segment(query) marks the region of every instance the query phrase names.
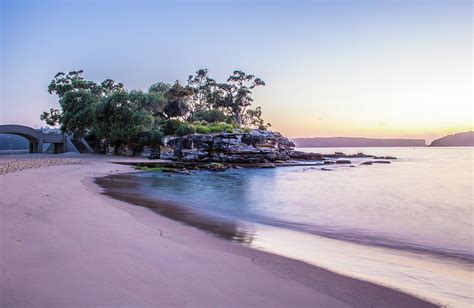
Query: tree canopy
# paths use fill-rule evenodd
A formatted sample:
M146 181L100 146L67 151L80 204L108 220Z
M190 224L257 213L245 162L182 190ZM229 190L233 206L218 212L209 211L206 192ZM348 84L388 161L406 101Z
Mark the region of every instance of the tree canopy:
M177 134L202 133L237 130L246 127L265 129L271 126L262 119L261 107L251 108L253 90L257 87L266 85L261 79L237 70L224 82L220 83L210 77L207 69L201 69L188 77L187 84L159 82L152 84L147 91L135 90L127 90L122 83L118 83L109 78L99 83L84 79L82 70L67 73L60 72L56 74L48 87L48 93L57 95L60 108L43 112L39 118L51 126L59 125L63 132L71 134L76 138L93 135L96 141L112 145L140 145L157 146L164 135Z

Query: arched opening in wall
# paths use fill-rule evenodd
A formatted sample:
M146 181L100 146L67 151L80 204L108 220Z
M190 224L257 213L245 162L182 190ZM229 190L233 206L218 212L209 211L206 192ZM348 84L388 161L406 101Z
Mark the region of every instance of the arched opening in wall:
M0 133L0 153L5 154L15 154L30 153L30 141L25 137L19 135L13 134L6 134Z

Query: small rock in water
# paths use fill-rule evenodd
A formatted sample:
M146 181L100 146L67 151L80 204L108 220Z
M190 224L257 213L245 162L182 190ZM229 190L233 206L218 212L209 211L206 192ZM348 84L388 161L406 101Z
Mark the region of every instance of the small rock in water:
M377 159L386 159L395 160L398 158L391 156L380 156L378 157L376 156L372 158Z
M390 164L392 162L388 161L373 161L372 163L386 164Z
M338 160L337 159L336 164L351 164L351 161L349 160Z
M187 174L191 174L191 172L185 168L180 169L174 168L164 168L160 171L167 173L174 173Z
M322 171L332 171L332 169L326 168L321 168Z
M185 174L189 174L187 175L191 174L191 172L185 168L182 169L177 171L176 173Z
M351 158L373 158L376 156L365 154L362 152L357 152L359 153L347 155L346 157Z
M367 161L362 163L360 164L362 165L371 165L374 163Z
M224 164L220 163L211 163L204 165L203 168L210 171L225 171L227 168Z

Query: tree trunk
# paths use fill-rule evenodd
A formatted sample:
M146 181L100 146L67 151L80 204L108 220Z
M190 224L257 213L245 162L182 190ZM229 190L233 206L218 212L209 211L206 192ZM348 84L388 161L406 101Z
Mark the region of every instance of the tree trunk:
M242 126L242 115L239 113L238 113L234 115L234 118L237 123L240 126L238 127Z

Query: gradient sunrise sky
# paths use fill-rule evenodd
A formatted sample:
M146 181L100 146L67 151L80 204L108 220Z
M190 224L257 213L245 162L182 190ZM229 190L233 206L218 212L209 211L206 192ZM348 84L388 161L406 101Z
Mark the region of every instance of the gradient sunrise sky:
M13 1L1 0L1 89L0 122L39 126L44 124L38 119L41 112L57 106L57 98L46 93L47 86L56 72L84 69L86 78L97 81L109 78L122 82L129 88L147 89L154 81L185 81L188 75L200 68L208 68L213 77L223 81L235 68L254 74L267 82L267 86L254 91L256 104L262 106L265 118L277 130L291 137L328 136L411 137L431 139L445 134L473 129L472 64L472 1L466 1L169 1Z

